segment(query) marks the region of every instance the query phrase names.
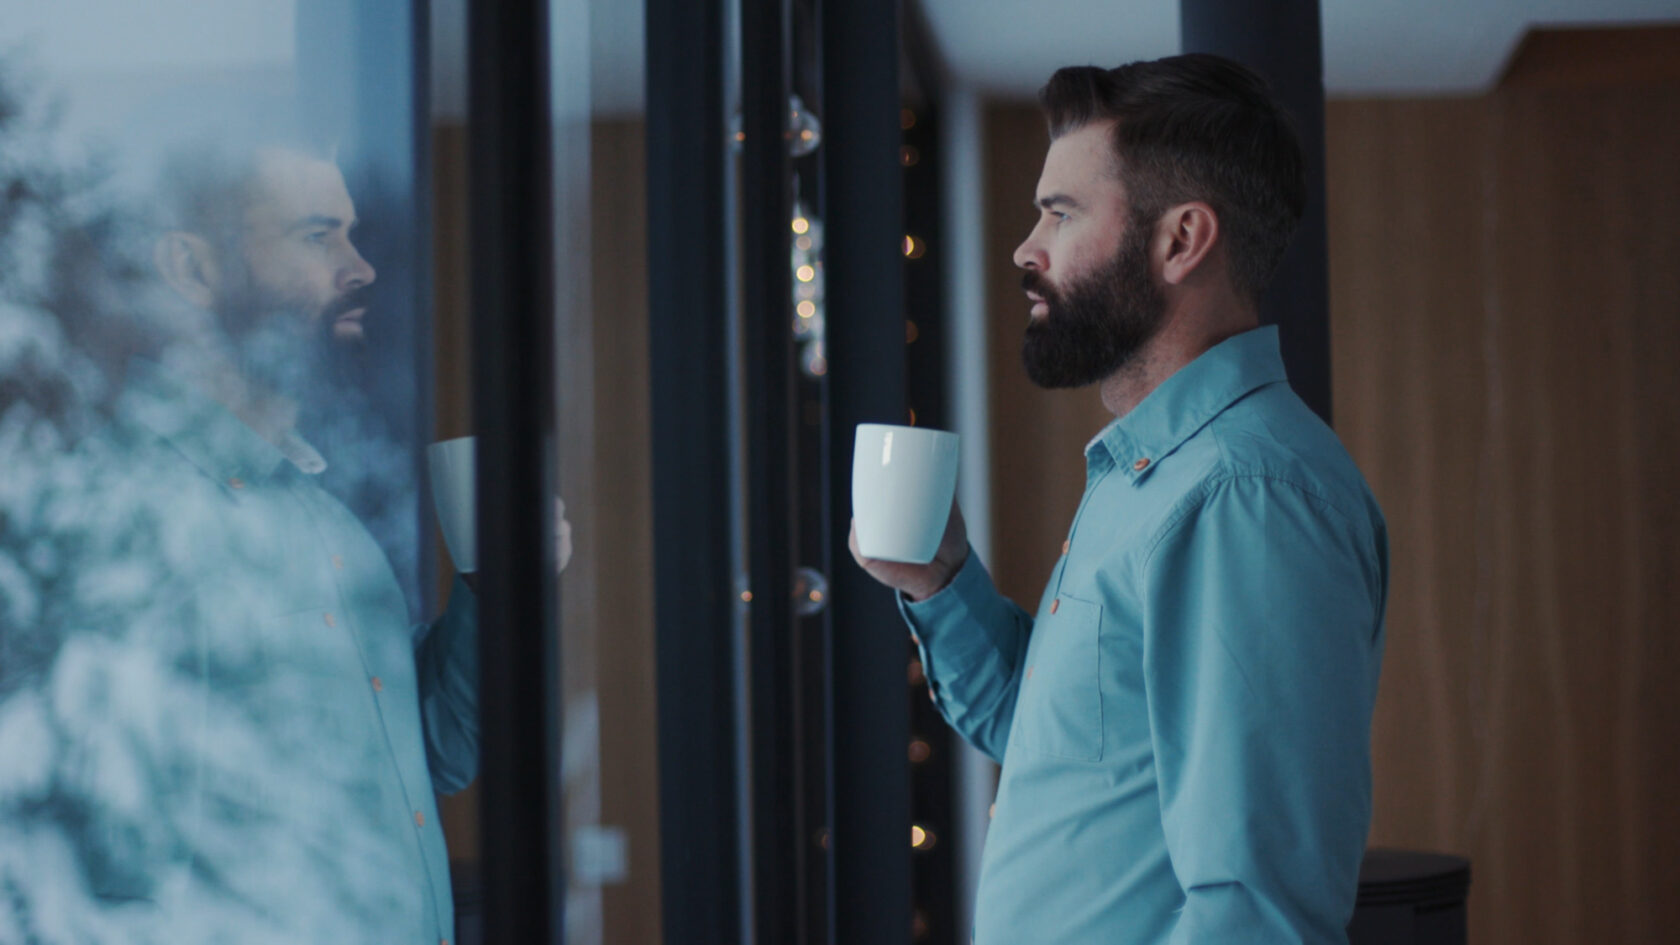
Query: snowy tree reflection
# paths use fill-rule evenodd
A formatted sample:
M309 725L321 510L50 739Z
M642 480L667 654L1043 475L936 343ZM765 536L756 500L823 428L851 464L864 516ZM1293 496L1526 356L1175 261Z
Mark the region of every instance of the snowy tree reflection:
M359 335L364 276L306 286L322 233L342 274L354 212L335 169L315 155L275 149L185 155L202 176L176 182L239 224L237 238L179 213L180 200L130 206L117 199L101 162L78 158L55 133L49 100L0 68L0 943L419 941L447 924L447 880L431 864L442 856L431 789L459 790L472 776L477 745L470 618L448 629L410 628L405 594L374 537L312 477L324 460L295 430L299 416L333 418L328 440L348 447L332 458L343 481L382 488L413 508L404 452L356 419L363 400L329 335ZM294 231L301 218L324 232Z

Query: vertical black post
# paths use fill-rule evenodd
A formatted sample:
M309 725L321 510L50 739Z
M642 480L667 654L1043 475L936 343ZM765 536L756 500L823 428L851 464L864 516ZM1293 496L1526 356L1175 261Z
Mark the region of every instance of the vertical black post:
M1261 321L1278 325L1285 364L1294 390L1328 423L1331 418L1324 121L1320 0L1180 0L1182 47L1184 52L1210 52L1238 61L1264 75L1294 121L1306 157L1307 199L1304 217L1261 305Z
M900 162L898 11L897 0L855 0L822 4L825 175L824 186L827 334L833 436L830 511L834 524L833 577L834 805L833 841L837 941L884 944L910 941L910 803L905 631L891 594L854 565L846 546L851 510L851 455L855 426L861 422L907 423L906 399L902 172Z
M727 275L730 263L726 225L726 125L723 100L724 0L648 0L646 20L647 169L649 278L656 627L663 926L665 945L712 945L742 941L738 860L732 671L734 598L731 558Z
M790 111L790 13L787 0L746 0L741 4L742 214L742 320L747 498L746 505L749 587L753 596L748 613L752 837L753 941L767 943L793 942L797 933L797 769L792 734L796 723L792 557L797 553L794 477L791 238L791 179L787 139Z
M554 942L563 928L564 882L559 849L558 651L552 581L555 567L553 538L554 433L551 114L549 105L547 4L541 0L477 0L469 5L470 246L473 325L474 426L478 432L478 494L481 754L481 817L486 941L500 945Z

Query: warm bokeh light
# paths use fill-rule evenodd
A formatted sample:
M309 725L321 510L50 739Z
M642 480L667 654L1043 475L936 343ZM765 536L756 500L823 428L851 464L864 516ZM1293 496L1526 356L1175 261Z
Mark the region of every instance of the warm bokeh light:
M815 271L813 267L809 265L800 265L795 273L797 279L802 282L811 282L814 278Z
M796 217L791 222L792 231L797 234L803 234L807 233L810 227L810 223L808 219L804 217Z
M814 302L810 300L803 300L797 304L796 311L800 317L808 319L813 317L816 313L816 306Z
M911 833L912 847L919 850L926 850L932 848L937 841L935 834L930 830L920 825L913 824Z

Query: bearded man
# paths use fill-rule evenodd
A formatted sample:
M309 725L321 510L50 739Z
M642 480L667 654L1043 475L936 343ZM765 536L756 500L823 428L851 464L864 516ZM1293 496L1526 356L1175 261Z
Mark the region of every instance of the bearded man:
M936 559L926 566L879 562L855 555L868 573L897 590L937 707L954 728L1003 767L976 895L976 944L1345 943L1371 809L1369 734L1381 657L1387 577L1386 530L1378 504L1335 436L1287 385L1275 328L1258 326L1257 303L1302 212L1305 191L1300 144L1263 81L1237 63L1202 54L1102 68L1060 69L1039 95L1052 139L1035 196L1041 219L1014 255L1031 308L1022 354L1028 377L1045 388L1097 387L1114 420L1088 443L1086 489L1035 615L1002 598L970 548L955 506Z

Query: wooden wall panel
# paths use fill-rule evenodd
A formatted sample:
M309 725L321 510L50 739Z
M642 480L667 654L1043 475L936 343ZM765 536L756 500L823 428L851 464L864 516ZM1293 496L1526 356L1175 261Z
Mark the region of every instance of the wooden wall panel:
M1668 607L1677 552L1676 432L1680 430L1680 278L1674 265L1680 193L1668 168L1680 162L1680 132L1652 116L1676 113L1680 89L1595 88L1584 91L1509 89L1458 102L1334 102L1329 113L1333 345L1339 431L1367 473L1389 517L1395 556L1389 647L1375 731L1377 790L1373 843L1454 850L1473 858L1472 938L1486 943L1667 942L1680 918L1667 851L1680 847L1674 788L1680 697L1665 681L1680 668Z
M644 125L639 121L596 121L592 165L593 350L596 420L593 450L595 527L603 537L594 547L597 557L597 689L600 707L600 769L603 823L622 826L629 836L629 882L605 888L603 898L605 941L611 945L661 942L656 696L653 599L651 397L649 366Z

